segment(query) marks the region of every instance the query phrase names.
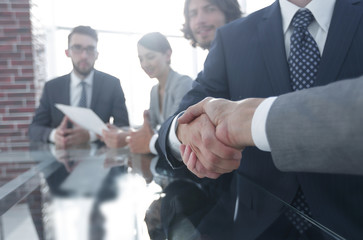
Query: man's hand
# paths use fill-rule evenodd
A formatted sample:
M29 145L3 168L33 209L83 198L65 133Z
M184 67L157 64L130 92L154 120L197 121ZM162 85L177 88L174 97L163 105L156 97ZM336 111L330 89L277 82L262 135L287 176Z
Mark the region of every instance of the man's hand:
M211 122L206 114L202 114L196 118L194 114L193 120L190 119L189 123L185 124L179 124L177 132L178 139L182 142L181 151L183 161L190 171L199 177L218 178L221 174L233 171L239 167L241 158L241 151L230 147L218 140L216 136L216 130L212 122Z
M135 131L131 131L129 136L126 140L128 143L129 148L132 153L139 153L143 154L150 153L149 143L154 133L153 129L152 129L149 121L148 110L144 111L144 122L141 128Z
M90 139L89 131L82 128L77 124L73 122L73 128L68 128L70 129L65 130L66 135L67 134L66 138L67 144L67 146L78 145L85 143L87 143Z
M60 125L56 128L55 137L55 145L59 148L66 148L67 144L66 139L66 135L65 131L67 130L67 124L69 120L67 116L64 116L64 117Z
M110 148L119 148L124 147L127 143L125 139L129 134L129 132L128 131L124 131L111 124L107 124L108 128L108 130L103 130L101 140L105 142L106 146Z
M89 133L88 131L80 127L80 126L73 122L73 128L67 128L67 122L71 120L69 118L65 116L62 121L60 125L57 127L55 137L55 143L57 147L62 148L66 148L70 146L79 145L88 142L90 138Z
M208 97L199 103L188 108L184 114L178 119L180 124L187 123L205 113L216 128L216 137L224 144L241 150L247 146L255 146L252 138L251 127L252 119L256 109L258 106L264 99L260 98L252 98L239 101L231 101L223 99L217 99Z

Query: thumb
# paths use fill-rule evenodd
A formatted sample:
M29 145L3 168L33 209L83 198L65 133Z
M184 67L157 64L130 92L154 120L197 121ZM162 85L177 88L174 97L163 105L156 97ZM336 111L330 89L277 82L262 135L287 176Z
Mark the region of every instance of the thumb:
M146 109L143 114L144 121L143 123L143 127L150 128L150 124L149 113Z
M183 115L178 118L179 123L182 124L187 124L191 122L196 118L205 113L204 106L205 103L210 99L212 98L207 98L192 106L188 107L186 111L183 114Z
M62 128L66 128L67 127L68 117L66 116L64 116L61 123L60 123L59 127Z
M144 124L145 122L149 123L150 119L149 121L149 112L150 111L146 110L143 112Z

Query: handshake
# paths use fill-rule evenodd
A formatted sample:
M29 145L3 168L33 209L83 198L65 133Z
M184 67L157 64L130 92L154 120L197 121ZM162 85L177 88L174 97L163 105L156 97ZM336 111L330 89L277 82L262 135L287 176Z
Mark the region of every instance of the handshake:
M231 101L223 99L208 98L188 108L182 116L178 120L179 123L177 131L177 137L182 143L180 150L183 161L187 168L200 178L206 177L214 179L225 173L231 172L239 167L242 155L242 150L248 146L255 146L252 138L251 129L252 118L258 105L265 99L261 98L251 98L239 101Z

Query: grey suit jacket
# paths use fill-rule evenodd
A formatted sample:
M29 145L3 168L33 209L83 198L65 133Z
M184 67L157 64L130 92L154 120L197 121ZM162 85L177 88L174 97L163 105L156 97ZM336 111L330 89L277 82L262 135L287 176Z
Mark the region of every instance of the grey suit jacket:
M162 113L160 113L159 106L160 101L158 92L159 90L159 84L155 85L152 89L150 95L150 104L149 113L151 125L154 129L159 125L163 123L167 118L174 114L178 107L180 102L183 97L192 87L193 80L188 76L180 74L171 69L168 76L165 88Z
M273 104L268 115L266 126L266 130L274 162L279 169L285 171L299 171L352 174L363 174L363 76L355 79L342 81L325 86L283 95L277 98Z
M36 111L32 122L29 128L28 133L30 141L40 141L47 142L50 134L53 129L59 126L64 116L64 114L55 107L56 102L70 106L70 73L47 82L44 87L39 106ZM92 92L91 109L105 122L109 122L110 117L114 117L114 124L118 126L128 126L129 124L127 108L126 107L124 94L121 87L119 79L108 74L95 70L94 75Z

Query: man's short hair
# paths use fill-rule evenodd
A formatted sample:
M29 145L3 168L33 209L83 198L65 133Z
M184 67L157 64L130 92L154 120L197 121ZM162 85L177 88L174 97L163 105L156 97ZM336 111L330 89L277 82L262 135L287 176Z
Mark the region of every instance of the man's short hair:
M72 35L78 33L76 34L81 34L89 36L95 40L97 43L98 41L98 36L96 31L89 26L78 26L74 28L73 29L71 32L68 36L68 44L69 46Z
M206 0L213 4L217 6L223 13L224 14L226 19L226 23L228 23L232 21L241 17L242 13L240 9L240 6L237 0ZM198 44L198 43L194 37L189 25L190 20L189 13L189 5L191 0L185 0L184 10L185 24L184 22L183 27L181 30L184 34L185 38L191 41L191 45L195 48Z

